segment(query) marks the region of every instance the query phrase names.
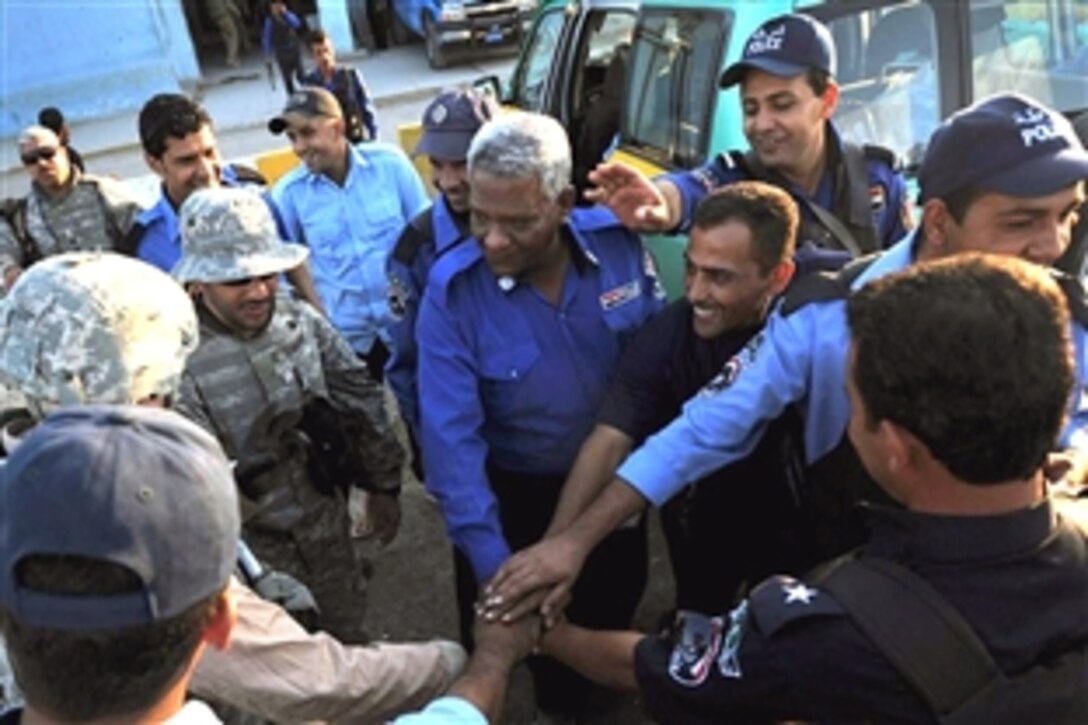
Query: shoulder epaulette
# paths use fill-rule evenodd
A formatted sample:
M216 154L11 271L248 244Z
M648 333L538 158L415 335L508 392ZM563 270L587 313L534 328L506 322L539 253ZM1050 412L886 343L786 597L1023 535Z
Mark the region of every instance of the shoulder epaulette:
M764 637L769 638L792 623L813 617L840 616L845 613L841 605L825 591L788 576L778 575L765 580L753 590L749 597L748 612L754 619Z
M434 239L433 204L415 216L405 228L395 245L391 254L392 258L401 265L411 266L415 260L421 247Z
M871 144L866 144L862 146L863 156L868 160L873 160L882 162L894 171L898 171L902 168L902 164L901 160L895 152L885 147Z
M880 255L872 254L853 260L837 272L815 272L794 280L784 294L780 312L784 317L809 304L845 298L849 296L853 283Z
M447 253L438 258L430 273L428 288L438 294L440 303L445 304L447 292L452 281L457 277L477 264L483 262L483 254L478 244L462 244L456 246Z

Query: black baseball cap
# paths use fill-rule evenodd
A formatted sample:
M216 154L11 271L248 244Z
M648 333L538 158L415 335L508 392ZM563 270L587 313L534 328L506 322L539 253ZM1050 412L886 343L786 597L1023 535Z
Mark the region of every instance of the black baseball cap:
M761 70L779 77L794 77L811 70L819 70L834 76L836 65L836 50L830 31L824 24L806 15L788 14L770 20L762 24L747 40L741 60L729 66L722 75L719 84L723 88L728 88L741 82L749 69Z
M310 117L342 118L343 114L340 105L335 96L324 88L314 87L305 87L291 94L281 114L271 119L268 123L268 128L271 133L279 136L287 127L286 114L295 113Z
M1060 113L1029 97L1015 93L1003 93L986 98L946 119L933 133L919 172L920 203L935 198L944 198L967 187L1018 197L1046 196L1088 178L1088 154L1069 121Z

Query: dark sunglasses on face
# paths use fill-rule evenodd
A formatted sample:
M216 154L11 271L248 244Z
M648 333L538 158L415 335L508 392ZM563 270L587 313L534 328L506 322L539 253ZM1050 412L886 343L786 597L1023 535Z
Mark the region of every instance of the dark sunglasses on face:
M30 166L35 164L42 160L51 160L57 152L57 147L40 147L19 156L23 165Z
M240 287L247 286L255 281L265 283L270 281L278 275L275 274L268 274L255 277L249 277L223 282L222 285L230 287Z

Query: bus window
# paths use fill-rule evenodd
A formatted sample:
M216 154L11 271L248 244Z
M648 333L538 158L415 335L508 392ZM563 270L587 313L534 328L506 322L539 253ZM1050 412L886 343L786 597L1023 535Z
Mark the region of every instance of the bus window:
M841 85L840 103L835 115L836 124L846 138L856 143L875 143L889 148L911 165L919 163L929 136L939 123L939 99L938 46L933 13L930 5L920 2L906 2L842 15L828 22L836 41L859 50L850 56L840 56L839 81Z
M973 89L972 99L976 100L999 91L1019 91L1059 110L1070 112L1088 108L1088 7L1082 0L1014 0L1001 2L975 0L971 5L970 19Z
M722 44L731 24L722 12L696 9L657 10L645 9L636 31L628 65L622 133L623 141L638 153L662 166L695 167L707 158L712 114L718 94L709 89L717 89Z

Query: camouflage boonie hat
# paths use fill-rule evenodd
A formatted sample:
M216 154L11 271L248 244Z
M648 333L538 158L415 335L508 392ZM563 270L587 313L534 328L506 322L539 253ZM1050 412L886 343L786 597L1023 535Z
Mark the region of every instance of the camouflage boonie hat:
M135 259L107 252L75 252L50 257L33 265L20 277L0 306L0 376L31 400L51 407L92 403L131 404L153 395L166 396L176 392L187 356L195 349L199 337L193 303L183 289L160 270Z
M281 241L269 207L262 197L248 189L216 188L195 191L182 206L180 216L182 243L182 257L172 271L172 276L181 283L197 282L214 284L284 272L297 266L308 257L309 250L304 246Z

